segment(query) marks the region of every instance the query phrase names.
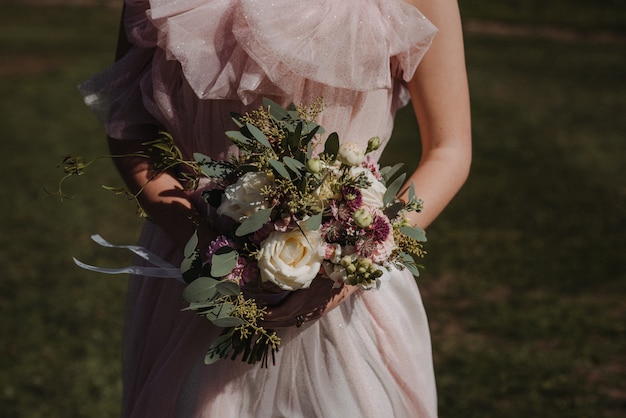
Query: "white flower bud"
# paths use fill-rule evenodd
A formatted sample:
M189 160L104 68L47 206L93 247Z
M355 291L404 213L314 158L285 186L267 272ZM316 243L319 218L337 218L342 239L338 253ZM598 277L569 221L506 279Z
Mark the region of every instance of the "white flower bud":
M366 154L376 150L380 147L381 143L381 141L379 137L372 137L368 142L367 151L366 149Z
M307 168L311 173L316 174L320 172L322 168L322 164L320 159L316 157L312 158L307 161Z
M359 166L363 161L365 157L365 154L362 148L358 145L351 142L341 144L338 151L337 160L346 165L351 166Z
M355 220L356 225L362 228L366 228L371 225L373 221L373 217L370 211L366 207L361 207L354 212L353 216L354 222Z

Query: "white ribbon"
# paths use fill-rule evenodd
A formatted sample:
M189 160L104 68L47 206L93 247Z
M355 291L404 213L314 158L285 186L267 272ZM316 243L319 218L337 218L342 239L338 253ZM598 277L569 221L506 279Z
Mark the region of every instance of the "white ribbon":
M184 283L180 269L146 249L140 246L124 245L114 245L108 242L99 235L96 234L91 236L91 239L99 245L103 247L122 249L126 249L157 267L139 266L133 266L118 268L105 268L89 265L82 262L75 258L72 259L76 265L84 269L105 274L123 274L128 273L147 277L166 278L172 278Z

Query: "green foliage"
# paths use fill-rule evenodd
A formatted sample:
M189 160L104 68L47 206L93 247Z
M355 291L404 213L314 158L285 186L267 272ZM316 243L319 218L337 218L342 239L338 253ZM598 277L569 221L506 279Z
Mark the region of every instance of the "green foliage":
M270 214L274 208L268 208L266 209L261 209L259 210L243 221L236 231L236 236L244 236L259 230L264 225L268 222Z
M220 277L224 276L228 274L235 268L237 261L238 253L232 249L227 247L224 247L220 249L213 255L211 269L211 276L216 277Z
M425 232L421 229L408 226L402 226L399 228L401 232L410 238L420 242L424 242L426 241L426 237Z
M387 186L387 189L383 197L383 202L387 205L392 203L398 194L401 188L405 181L406 177L406 173L403 174L396 178L391 184Z

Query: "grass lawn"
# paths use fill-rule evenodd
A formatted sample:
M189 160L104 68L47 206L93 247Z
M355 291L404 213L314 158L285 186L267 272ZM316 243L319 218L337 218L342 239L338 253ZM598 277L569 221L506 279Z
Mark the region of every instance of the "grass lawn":
M442 418L477 417L620 417L626 415L626 339L625 214L626 182L623 175L626 92L624 43L612 42L560 41L530 37L500 37L468 33L466 47L472 99L475 148L473 169L466 187L429 231L427 269L419 281L431 322ZM119 11L104 7L51 7L3 5L0 15L0 125L3 135L2 192L4 199L0 207L0 265L4 266L0 289L0 417L118 417L120 397L120 343L126 279L82 272L72 264L71 256L102 265L122 265L130 259L125 253L101 250L89 242L89 234L97 232L114 242L134 242L141 223L133 215L133 204L93 186L97 183L120 185L111 164L101 161L96 175L72 183L68 190L76 198L60 202L42 189L53 190L60 175L56 158L69 152L93 156L106 152L101 128L83 105L74 86L111 61ZM573 2L566 8L545 7L538 22L582 30L624 30L624 13L607 14L591 4L585 13L574 13L582 2ZM516 16L509 2L487 10L481 2L461 1L468 17L528 24L535 2L525 1ZM387 162L402 160L416 128L408 109L399 113L394 143L384 155Z

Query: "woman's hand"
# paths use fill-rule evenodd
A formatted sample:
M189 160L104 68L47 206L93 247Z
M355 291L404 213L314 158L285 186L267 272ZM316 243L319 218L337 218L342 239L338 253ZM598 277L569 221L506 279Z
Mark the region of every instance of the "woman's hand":
M333 287L336 283L330 279L318 277L314 279L309 288L295 291L290 294L280 305L269 308L263 320L258 322L264 327L272 329L299 326L304 322L312 321L319 318L324 314L335 308L356 291L360 288L356 286L351 286L343 285L339 287Z
M143 141L119 140L109 138L110 153L115 156L114 161L117 168L131 193L136 195L139 204L153 222L159 225L176 245L183 249L191 236L197 232L200 248L206 249L214 235L204 220L198 213L183 186L176 177L166 171L160 172L154 168L154 162L149 158L143 157L147 151Z

